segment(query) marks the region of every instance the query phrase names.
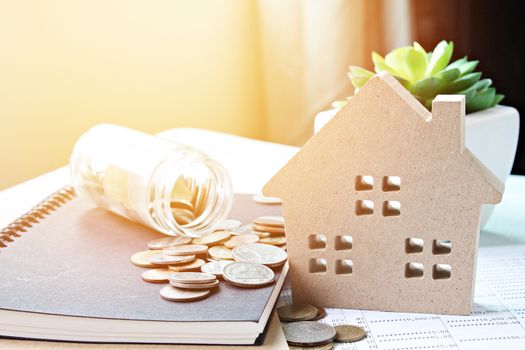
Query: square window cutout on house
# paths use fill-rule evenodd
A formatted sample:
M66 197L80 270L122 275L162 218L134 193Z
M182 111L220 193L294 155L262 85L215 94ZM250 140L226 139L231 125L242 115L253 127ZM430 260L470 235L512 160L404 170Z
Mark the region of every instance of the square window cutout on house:
M401 205L399 201L384 201L383 206L383 216L398 216L400 215Z
M310 234L308 240L308 245L309 249L325 249L327 244L327 239L325 235L319 234Z
M433 266L433 270L432 275L433 279L450 279L451 275L451 266L447 264L436 264Z
M350 250L352 249L353 241L352 236L348 235L337 235L335 241L335 249L338 250Z
M451 252L452 246L452 242L449 240L434 240L433 243L432 251L434 255L443 255L450 254Z
M337 259L336 262L335 269L335 273L338 275L347 275L352 274L353 270L353 264L352 260L348 259Z
M424 271L424 265L420 263L407 263L405 266L405 277L408 278L419 278L423 277Z
M424 243L423 239L417 238L407 238L405 242L405 251L407 254L422 253L424 247Z
M370 200L358 200L356 203L355 213L359 216L366 215L372 215L374 211L374 203Z
M327 269L327 262L325 259L319 258L313 258L309 260L309 273L316 274L322 274L326 273Z
M400 191L401 183L401 178L398 176L384 176L382 182L382 191L387 192Z
M366 175L358 175L360 176L356 176L355 183L355 190L358 191L368 191L373 190L374 180L372 176Z

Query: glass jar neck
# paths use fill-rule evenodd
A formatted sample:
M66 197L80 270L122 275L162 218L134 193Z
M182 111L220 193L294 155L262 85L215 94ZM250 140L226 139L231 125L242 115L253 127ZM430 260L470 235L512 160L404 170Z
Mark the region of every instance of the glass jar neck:
M154 171L148 185L147 196L149 221L154 228L168 235L175 235L179 234L192 237L197 237L213 231L220 221L226 218L231 208L233 199L231 181L226 171L221 165L200 152L183 146L178 146L162 161Z

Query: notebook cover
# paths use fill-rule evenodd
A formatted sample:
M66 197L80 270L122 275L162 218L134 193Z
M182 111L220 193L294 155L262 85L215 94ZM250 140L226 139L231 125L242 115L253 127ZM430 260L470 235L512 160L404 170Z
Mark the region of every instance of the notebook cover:
M131 254L147 249L146 242L153 239L163 237L160 233L96 207L84 199L76 197L66 201L48 215L0 250L0 289L2 293L0 300L0 309L96 318L160 321L255 321L259 320L273 290L274 286L252 289L239 288L222 281L216 292L206 299L188 303L169 302L160 298L159 291L164 285L143 282L140 275L145 269L133 265L130 261ZM251 195L236 195L230 218L238 219L244 223L251 223L258 215L282 215L281 207L258 204L251 199ZM279 277L281 270L276 270L276 281Z

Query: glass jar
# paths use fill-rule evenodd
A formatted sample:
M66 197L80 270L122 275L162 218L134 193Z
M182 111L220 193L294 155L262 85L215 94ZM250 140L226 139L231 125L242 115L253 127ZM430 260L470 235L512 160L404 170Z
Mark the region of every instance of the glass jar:
M197 237L212 231L220 221L226 218L232 206L233 196L231 181L227 172L221 165L196 149L137 131L114 125L102 124L92 128L82 135L75 145L70 160L70 167L73 184L80 195L93 201L100 207L105 208L134 221L139 222L168 235L182 235Z

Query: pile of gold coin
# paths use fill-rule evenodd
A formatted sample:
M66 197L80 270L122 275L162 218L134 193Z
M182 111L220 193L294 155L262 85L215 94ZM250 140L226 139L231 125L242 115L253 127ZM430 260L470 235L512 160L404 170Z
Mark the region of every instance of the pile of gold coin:
M350 325L339 325L334 327L328 324L317 322L316 321L326 316L326 311L322 308L307 304L289 304L279 307L277 310L280 320L287 323L283 325L283 330L288 343L291 349L312 348L325 350L332 349L335 342L345 343L358 341L366 337L366 331L361 327Z
M132 263L138 266L149 269L142 273L142 280L151 283L170 283L161 290L161 298L172 301L191 301L203 299L210 295L219 285L219 278L237 287L248 288L264 287L274 282L274 273L272 269L283 265L287 260L287 254L285 249L284 222L283 218L278 216L263 216L254 220L253 224L243 225L240 221L233 219L227 219L220 223L217 231L201 237L193 238L180 236L172 237L164 237L147 242L148 250L136 253L131 258ZM186 276L187 280L181 281L182 276ZM180 208L188 203L180 204Z

